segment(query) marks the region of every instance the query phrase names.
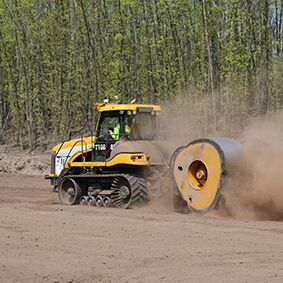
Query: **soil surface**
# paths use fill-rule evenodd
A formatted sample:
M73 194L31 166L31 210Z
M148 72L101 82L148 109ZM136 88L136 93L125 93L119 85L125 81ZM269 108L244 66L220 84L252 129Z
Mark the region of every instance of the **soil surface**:
M57 193L50 193L49 183L41 177L35 177L5 174L0 176L0 236L0 282L7 282L283 282L283 223L268 221L241 221L213 214L197 215L178 213L171 207L147 205L142 207L127 210L110 208L99 208L83 206L64 206L58 203Z

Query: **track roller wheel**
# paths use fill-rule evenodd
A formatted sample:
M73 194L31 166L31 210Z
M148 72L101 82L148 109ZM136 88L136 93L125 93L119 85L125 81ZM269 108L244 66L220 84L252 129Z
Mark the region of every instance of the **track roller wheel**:
M103 198L101 196L97 196L95 201L95 205L98 207L101 207L103 204Z
M110 207L112 202L111 203L111 198L109 197L104 197L103 200L103 206L106 207Z
M74 179L70 178L64 178L61 182L61 183L58 190L58 195L60 200L62 204L71 205L77 204L78 203L82 193L81 189L77 182Z
M88 197L87 204L90 206L95 206L95 197L91 196L92 197Z
M139 177L126 174L125 175L117 177L113 182L111 187L114 191L112 195L112 202L114 207L127 208L128 208L130 204L147 200L148 196L148 192L146 183L144 179L140 177Z
M88 197L82 196L79 201L81 205L87 205L88 201Z

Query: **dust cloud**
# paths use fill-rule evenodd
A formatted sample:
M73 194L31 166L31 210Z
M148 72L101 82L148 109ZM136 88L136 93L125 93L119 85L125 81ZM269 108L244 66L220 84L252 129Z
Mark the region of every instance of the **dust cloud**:
M211 113L204 110L207 109L207 101L200 99L197 104L196 102L192 102L188 99L177 100L167 101L161 105L162 109L162 113L160 119L160 134L161 139L171 143L175 143L176 147L187 145L191 140L201 137L205 134L207 135L211 135L211 125L207 123L211 117Z
M283 220L283 127L283 113L270 117L258 118L254 120L246 127L241 135L241 139L243 147L244 158L242 166L237 172L233 172L228 176L223 189L223 194L224 200L220 206L220 210L225 211L230 215L237 218L244 219Z

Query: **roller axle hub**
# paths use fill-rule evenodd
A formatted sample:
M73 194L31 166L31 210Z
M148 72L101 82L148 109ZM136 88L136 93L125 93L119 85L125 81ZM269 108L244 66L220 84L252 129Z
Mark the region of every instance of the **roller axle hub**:
M206 175L205 171L200 169L200 170L197 171L196 174L197 179L202 180L206 179Z

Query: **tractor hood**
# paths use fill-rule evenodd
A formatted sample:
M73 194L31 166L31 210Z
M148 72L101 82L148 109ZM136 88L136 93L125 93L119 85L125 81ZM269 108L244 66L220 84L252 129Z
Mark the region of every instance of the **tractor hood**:
M93 137L89 136L91 137L87 137L80 139L82 138L77 139L73 139L68 141L66 141L57 145L52 148L52 151L56 152L65 150L65 151L69 149L70 150L75 147L80 147L81 149L82 145L84 149L87 147L92 145L95 141L96 137L92 136Z

